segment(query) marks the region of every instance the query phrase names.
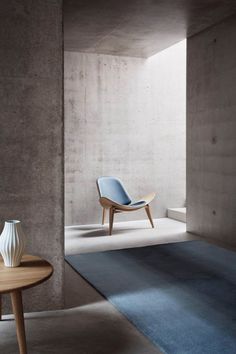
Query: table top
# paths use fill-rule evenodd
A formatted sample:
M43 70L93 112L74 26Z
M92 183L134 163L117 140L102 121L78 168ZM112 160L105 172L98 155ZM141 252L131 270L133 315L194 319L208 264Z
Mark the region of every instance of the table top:
M23 255L20 266L12 268L4 266L3 260L0 255L0 293L7 293L19 289L24 289L29 288L41 283L46 280L51 276L53 272L53 268L51 264L45 260L39 257L30 255Z

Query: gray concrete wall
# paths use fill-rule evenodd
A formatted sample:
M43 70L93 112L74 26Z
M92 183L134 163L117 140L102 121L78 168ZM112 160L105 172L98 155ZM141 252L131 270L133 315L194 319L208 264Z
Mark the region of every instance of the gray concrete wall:
M64 271L63 248L63 125L62 102L62 7L61 0L46 0L30 1L2 0L0 6L1 19L0 24L0 160L1 171L0 184L0 215L1 223L8 219L18 219L22 221L22 225L27 241L27 252L44 257L54 265L54 274L50 281L24 292L25 311L59 308L63 305L63 277ZM4 312L10 311L9 306L5 303Z
M157 197L152 204L153 217L165 217L167 207L179 207L184 205L185 199L185 135L186 77L185 42L182 42L154 56L146 59L69 52L65 52L65 193L66 225L76 224L101 223L101 208L98 202L98 195L95 182L97 177L103 175L113 175L121 178L132 196L137 198L151 191L156 191ZM116 220L139 219L146 218L145 212L142 210L136 213L116 215Z
M224 242L230 245L236 245L236 121L236 51L235 47L236 39L236 17L233 17L187 40L187 58L188 62L187 77L187 138L187 226L188 230L203 236L213 238Z

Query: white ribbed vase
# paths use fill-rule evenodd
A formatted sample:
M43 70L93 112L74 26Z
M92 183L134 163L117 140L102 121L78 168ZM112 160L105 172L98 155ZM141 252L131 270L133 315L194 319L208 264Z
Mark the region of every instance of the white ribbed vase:
M17 220L7 220L4 226L3 231L0 237L0 252L2 256L4 261L4 265L7 267L16 267L20 265L21 260L25 247L25 236L22 230L21 226L21 222Z

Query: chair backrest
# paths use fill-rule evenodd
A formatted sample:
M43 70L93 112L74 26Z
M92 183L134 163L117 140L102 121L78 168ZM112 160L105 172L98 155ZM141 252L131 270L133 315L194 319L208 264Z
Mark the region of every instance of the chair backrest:
M106 177L99 177L97 180L97 184L100 197L105 197L114 201L120 204L127 205L131 203L131 199L124 187L122 183L118 178L105 176Z

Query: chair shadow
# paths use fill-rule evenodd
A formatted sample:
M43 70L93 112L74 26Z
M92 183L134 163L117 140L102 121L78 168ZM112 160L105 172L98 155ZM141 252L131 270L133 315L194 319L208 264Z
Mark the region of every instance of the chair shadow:
M107 226L107 228L99 229L94 229L93 231L77 234L73 236L74 235L70 235L70 238L88 238L106 236L115 236L120 234L124 234L134 231L143 230L148 228L144 227L123 229L113 229L112 235L109 235L109 230ZM72 230L75 231L77 230L80 231L85 229L81 229L77 228Z
M85 225L71 226L65 227L65 230L68 231L80 231L93 230L97 230L97 229L102 227L102 225L94 224L96 225Z

